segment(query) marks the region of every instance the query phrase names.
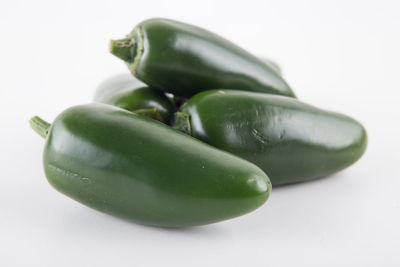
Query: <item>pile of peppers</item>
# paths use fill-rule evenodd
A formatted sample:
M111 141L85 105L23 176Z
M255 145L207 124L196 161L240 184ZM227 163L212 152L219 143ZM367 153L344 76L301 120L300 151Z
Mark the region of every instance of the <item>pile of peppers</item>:
M227 40L205 29L173 20L157 18L142 21L123 39L110 41L110 52L126 64L130 72L106 79L97 89L92 103L72 107L62 112L51 124L38 117L30 119L31 127L45 139L43 162L44 170L49 183L60 192L94 209L142 224L164 227L182 227L209 224L243 215L259 207L266 202L273 186L302 182L324 177L341 170L356 162L364 153L367 143L366 131L359 122L345 115L311 106L297 99L293 91L282 76L279 66L272 61L257 57Z

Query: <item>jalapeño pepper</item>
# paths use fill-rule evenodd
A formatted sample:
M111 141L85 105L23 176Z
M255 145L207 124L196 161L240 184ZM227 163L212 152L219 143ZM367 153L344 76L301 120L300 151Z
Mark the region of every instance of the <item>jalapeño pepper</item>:
M172 103L163 92L155 90L145 85L130 75L121 74L107 79L98 86L95 93L94 102L96 102L113 105L138 114L147 116L167 124L171 122L173 115L176 110Z
M360 123L349 117L338 113L322 110L289 97L230 90L211 90L200 93L189 99L177 114L175 127L184 131L199 139L216 147L234 154L252 162L268 173L273 185L278 185L304 181L322 177L348 167L360 158L366 149L367 139L366 131Z
M294 94L286 82L275 69L266 64L262 60L220 36L198 27L172 20L164 19L150 19L144 21L135 27L131 33L124 39L111 41L110 48L111 53L125 61L132 74L150 86L164 91L183 96L190 96L203 90L222 88L228 88L282 95L294 97Z
M106 104L90 104L70 108L60 114L51 125L36 116L30 120L33 129L46 139L43 158L44 169L49 183L59 191L76 200L97 210L144 224L172 227L199 225L212 223L242 215L255 209L266 201L270 193L271 185L267 176L260 168L249 162L226 152L216 149L157 121Z

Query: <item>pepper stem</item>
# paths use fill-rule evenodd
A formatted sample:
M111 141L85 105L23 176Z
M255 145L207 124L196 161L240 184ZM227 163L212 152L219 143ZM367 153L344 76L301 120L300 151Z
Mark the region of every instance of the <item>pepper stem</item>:
M173 128L183 132L189 135L193 135L192 134L190 119L190 115L186 113L182 112L175 112L174 115L174 121Z
M153 107L155 108L141 109L134 110L131 112L133 112L140 115L146 116L164 123L166 123L160 113L158 109L159 108Z
M126 38L117 40L110 40L110 52L115 56L121 59L126 62L133 62L134 58L135 58L136 48L136 42L134 38L132 36L128 35Z
M37 116L33 116L29 121L31 128L37 133L44 138L46 138L49 129L51 125L52 124L50 124L39 117Z

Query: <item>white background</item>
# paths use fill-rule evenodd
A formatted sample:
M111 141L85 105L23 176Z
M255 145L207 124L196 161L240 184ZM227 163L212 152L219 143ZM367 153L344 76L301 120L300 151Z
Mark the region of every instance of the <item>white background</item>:
M310 266L400 266L400 92L400 1L316 1L173 1L115 1L5 1L0 1L0 227L0 266ZM170 230L136 225L92 210L58 193L45 180L41 159L44 141L29 128L27 119L36 114L50 121L62 110L73 105L90 102L96 85L110 75L127 72L125 65L108 53L108 39L122 37L137 23L144 19L157 16L171 18L199 25L216 32L254 53L274 59L281 65L284 75L300 99L317 106L349 114L362 122L368 131L369 145L363 158L353 166L326 179L274 189L268 203L253 213L233 220L207 226Z

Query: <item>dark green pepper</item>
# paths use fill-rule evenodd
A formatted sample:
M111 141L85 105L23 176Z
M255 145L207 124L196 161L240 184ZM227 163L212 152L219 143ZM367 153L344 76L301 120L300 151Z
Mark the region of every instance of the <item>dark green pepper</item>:
M207 89L228 88L283 95L294 97L294 94L283 78L272 68L260 59L225 39L215 34L195 26L167 19L150 19L140 23L125 39L111 41L110 48L111 53L125 61L133 75L152 87L181 96L190 96Z
M95 209L144 224L173 227L200 225L212 223L242 215L255 209L266 201L270 193L271 185L267 175L255 165L238 157L212 147L159 122L110 105L98 104L90 104L70 108L60 114L51 125L37 117L31 119L31 127L46 139L43 158L45 173L49 182L59 191L76 200Z
M131 75L127 74L128 75L120 75L112 77L104 81L96 90L94 100L96 102L113 105L128 110L137 114L144 115L160 121L169 124L173 118L173 114L176 110L174 106L163 92L151 89L140 82Z
M280 96L231 90L210 90L196 95L188 100L177 115L176 128L189 132L194 137L221 149L232 153L254 163L268 173L273 185L278 185L304 181L322 177L343 169L352 164L360 158L366 149L367 137L365 130L362 125L353 119L344 115L319 109L306 104L292 98Z
M147 98L143 100L143 107L136 106L142 101L137 101L136 94L132 91L138 88L146 87L147 86L130 74L126 73L113 76L105 80L97 87L93 101L108 104L115 105L130 111L134 111L138 109L143 109L148 110L145 115L160 120L169 122L173 115L171 115L175 110L171 109L170 104L166 102L164 97L158 94L153 98ZM176 111L187 101L187 97L165 93L166 96L175 107ZM278 74L281 75L281 67L275 62L266 58L262 58L260 59ZM156 108L162 106L158 109L165 111L160 113ZM159 118L160 116L164 118L161 120Z

